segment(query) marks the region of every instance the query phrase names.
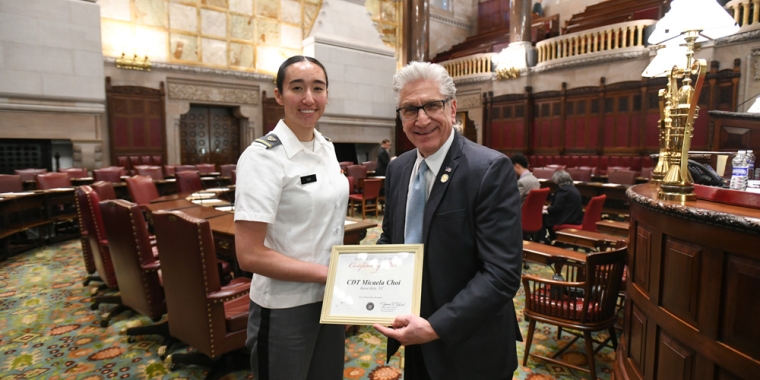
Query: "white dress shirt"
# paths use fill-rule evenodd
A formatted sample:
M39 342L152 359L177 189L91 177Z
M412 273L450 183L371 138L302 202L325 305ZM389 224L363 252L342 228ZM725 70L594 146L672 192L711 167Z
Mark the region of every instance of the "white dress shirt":
M283 144L268 149L265 145L255 142L245 150L238 161L235 212L235 220L263 222L268 224L264 245L282 254L302 261L328 265L332 246L343 244L345 215L348 201L348 180L341 172L332 143L327 141L318 131L314 131L313 151L307 149L281 119L273 131ZM276 309L292 307L322 301L324 292L324 284L282 281L254 274L251 284L250 298L261 307ZM302 183L304 177L316 175L316 182Z

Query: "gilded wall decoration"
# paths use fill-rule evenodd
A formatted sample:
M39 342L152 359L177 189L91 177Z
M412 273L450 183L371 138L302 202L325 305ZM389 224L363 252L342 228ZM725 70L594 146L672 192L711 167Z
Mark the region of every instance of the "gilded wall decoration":
M302 54L301 42L309 33L322 5L322 0L179 0L170 2L165 0L119 0L101 2L101 23L103 54L106 58L137 55L148 56L153 63L175 64L205 67L215 69L243 71L271 74L275 73L281 62L292 55ZM393 11L387 8L388 17L393 16Z
M480 93L471 94L461 95L457 96L457 108L461 110L479 108L482 106L482 101Z
M259 103L258 87L247 87L232 85L223 85L199 82L190 82L168 78L168 97L172 99L194 101L200 101L208 103L240 104L255 105Z

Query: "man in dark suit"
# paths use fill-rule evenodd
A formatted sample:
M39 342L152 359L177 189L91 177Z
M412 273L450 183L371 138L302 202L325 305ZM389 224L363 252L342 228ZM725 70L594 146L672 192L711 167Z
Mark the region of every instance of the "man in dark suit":
M377 163L375 171L375 176L385 176L387 167L390 161L390 156L389 152L391 145L390 139L384 139L381 144L381 148L376 161Z
M512 299L520 286L522 254L520 202L516 175L509 157L472 142L453 130L456 112L455 85L445 69L437 64L412 62L395 74L393 87L404 132L417 149L405 153L389 164L386 176L386 209L379 244L421 243L425 244L420 316L398 315L391 328L375 325L377 330L389 337L389 358L401 344L406 346L405 379L457 380L482 379L492 380L511 379L517 364L515 341L521 338ZM423 197L424 211L419 215L418 198Z

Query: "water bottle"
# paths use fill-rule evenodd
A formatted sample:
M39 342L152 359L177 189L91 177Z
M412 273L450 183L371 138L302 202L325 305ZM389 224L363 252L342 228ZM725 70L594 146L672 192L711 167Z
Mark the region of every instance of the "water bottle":
M748 170L748 180L752 180L756 179L755 170L755 155L754 155L752 150L747 150L746 153L746 158Z
M737 154L732 161L733 168L732 171L732 176L730 182L730 189L735 190L739 190L743 191L746 189L747 185L748 172L746 156L745 157L746 151L740 150Z

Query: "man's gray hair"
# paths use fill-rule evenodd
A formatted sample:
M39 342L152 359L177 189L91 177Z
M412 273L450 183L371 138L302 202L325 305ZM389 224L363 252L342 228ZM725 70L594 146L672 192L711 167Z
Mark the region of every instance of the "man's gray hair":
M567 171L563 170L557 170L552 174L551 181L553 182L558 186L570 185L574 185L573 179Z
M394 75L392 87L396 105L400 105L400 95L401 91L407 84L422 80L431 80L438 83L440 92L445 99L454 99L456 94L456 88L453 80L445 68L441 65L427 62L421 62L413 61L401 69Z

